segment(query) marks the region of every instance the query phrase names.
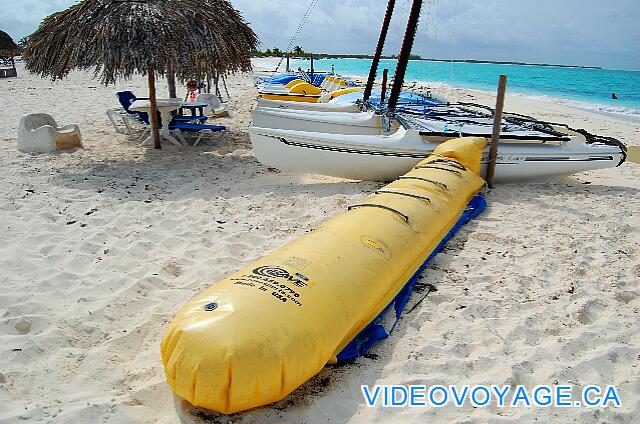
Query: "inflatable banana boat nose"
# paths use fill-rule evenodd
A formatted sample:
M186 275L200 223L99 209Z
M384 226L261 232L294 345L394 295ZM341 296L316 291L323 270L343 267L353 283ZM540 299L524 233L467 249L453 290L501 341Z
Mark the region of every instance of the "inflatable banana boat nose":
M482 138L461 138L443 143L427 158L406 174L318 228L248 266L201 293L180 310L166 332L161 348L167 381L177 395L196 405L227 414L267 404L282 399L321 370L325 364L360 353L370 345L371 336L363 343L357 342L402 292L407 292L408 285L456 226L468 205L485 183L478 175L482 150L487 142ZM401 312L395 304L396 315Z

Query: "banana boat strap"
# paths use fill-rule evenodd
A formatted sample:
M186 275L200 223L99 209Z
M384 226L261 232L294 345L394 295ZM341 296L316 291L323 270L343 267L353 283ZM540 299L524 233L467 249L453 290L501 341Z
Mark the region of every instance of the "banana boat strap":
M452 169L436 166L426 164L428 165L419 165L414 168L417 169L436 169L450 172L458 175L462 175L459 171ZM432 163L434 162L430 162L428 163Z
M420 200L426 201L427 203L431 204L431 199L425 196L422 196L410 193L403 192L392 190L386 189L382 189L374 192L376 194L391 194L404 196L414 198Z
M438 186L442 189L444 190L448 190L448 188L446 184L422 177L412 176L403 175L398 177L398 179L409 179L422 181L431 183Z
M361 204L356 204L348 206L348 210L350 210L361 207L372 207L377 208L384 209L391 212L396 214L399 216L407 223L409 222L409 216L396 209L393 208L385 205L373 203L359 203Z
M466 167L460 163L454 160L450 159L444 159L440 158L442 159L438 159L431 161L427 162L430 163L442 163L448 165L449 165L460 170L466 170Z

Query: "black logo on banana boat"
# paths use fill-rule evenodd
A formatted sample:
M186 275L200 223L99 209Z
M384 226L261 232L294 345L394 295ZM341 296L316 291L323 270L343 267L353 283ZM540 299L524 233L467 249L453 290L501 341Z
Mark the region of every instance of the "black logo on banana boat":
M253 270L253 273L260 276L276 278L281 278L286 280L298 287L302 287L307 286L308 278L297 272L293 277L287 270L276 266L261 266Z
M292 274L285 269L278 266L267 265L254 268L250 274L244 274L239 277L231 279L235 284L255 288L270 295L275 299L283 303L293 303L299 306L303 306L300 302L300 294L296 290L313 284L309 278L299 273Z

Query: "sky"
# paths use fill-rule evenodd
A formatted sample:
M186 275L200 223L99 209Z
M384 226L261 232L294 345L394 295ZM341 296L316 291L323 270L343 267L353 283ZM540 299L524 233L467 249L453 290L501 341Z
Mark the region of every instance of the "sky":
M577 65L600 66L612 69L640 69L640 0L423 0L422 14L413 52L423 57L514 61ZM326 53L347 53L372 54L375 48L387 0L231 0L261 39L263 49L276 47L286 49L309 5L315 3L309 18L292 46L299 45L306 51ZM16 41L34 31L45 16L77 3L71 0L0 0L0 28L10 34ZM397 0L384 54L398 54L410 6L410 0Z

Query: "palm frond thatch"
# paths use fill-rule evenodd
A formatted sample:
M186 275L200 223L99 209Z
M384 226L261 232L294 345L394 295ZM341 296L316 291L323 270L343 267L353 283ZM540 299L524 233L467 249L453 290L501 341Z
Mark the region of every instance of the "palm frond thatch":
M6 54L6 53L10 54L18 49L18 47L9 34L1 30L0 31L0 54Z
M163 76L170 67L179 79L202 78L207 74L224 74L251 70L249 52L257 47L258 40L256 35L227 0L85 0L80 3L46 18L30 39L24 51L24 57L27 70L55 80L64 78L73 69L93 69L104 84L114 83L118 78L128 78L137 73L146 74L150 69Z

